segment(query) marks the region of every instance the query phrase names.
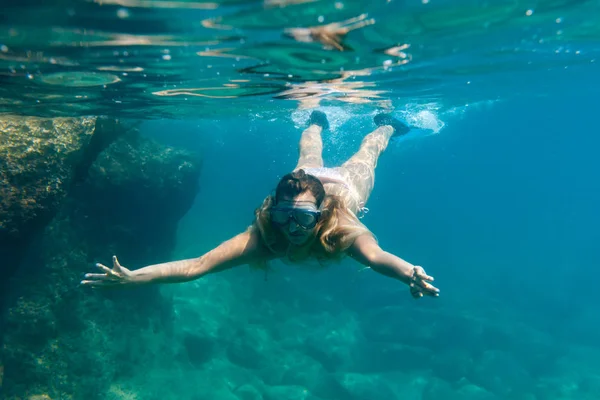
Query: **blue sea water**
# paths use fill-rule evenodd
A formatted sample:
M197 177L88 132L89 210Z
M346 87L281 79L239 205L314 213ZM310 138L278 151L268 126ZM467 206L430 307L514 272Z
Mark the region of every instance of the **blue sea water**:
M34 28L31 16L15 2L10 5L21 18L4 20L1 112L51 116L104 114L143 119L141 133L164 143L200 152L204 158L199 192L193 207L180 222L174 259L196 257L246 228L252 221L253 211L297 161L299 137L311 108L325 111L333 128L323 134L325 164L334 166L351 156L364 136L375 128L371 118L383 109L422 129L392 142L379 161L374 190L363 222L374 232L383 248L425 268L441 290L441 297L412 300L405 286L348 261L319 272L278 263L269 275L241 267L191 283L162 288L166 300L174 303L179 331L199 333L215 348L212 358L198 367L182 363L162 370L157 367L120 384L132 393L158 393L165 398L201 399L596 399L600 398L599 245L600 202L598 110L600 35L593 16L600 11L599 1L427 2L308 2L271 9L258 2L221 4L213 9L163 7L164 3L144 2L117 0L64 6L56 23L42 23L62 46L12 33ZM375 17L375 23L346 35L352 49L341 52L318 43L302 44L280 36L288 25L309 26L354 17L364 11ZM234 29L215 33L198 22L216 17ZM408 42L407 56L382 56L382 49L395 47ZM89 23L88 46L68 47ZM196 52L231 51L234 56L210 58ZM35 61L27 60L27 48L44 49ZM357 64L354 77L340 77L353 61ZM142 39L160 42L148 47L138 44ZM218 93L213 98L197 97L193 94ZM368 76L358 72L379 67Z
M523 98L475 107L442 117L446 126L437 134L392 143L379 162L375 187L364 222L374 231L384 248L426 268L435 277L442 296L414 303L403 285L360 269L350 260L331 271L308 275L284 265L265 283L260 274L237 270L209 279L230 281L231 303L263 301L294 306L285 317L305 323L303 332L288 332L293 337L310 337L323 328L310 326L311 316L325 314L330 318L350 313L327 329L351 330L352 322L361 324L360 339L333 340L325 346L341 346L351 360L339 369L383 377L371 384L359 398L372 399L387 398L385 384L394 387L395 398L496 398L553 399L596 398L600 395L597 305L600 300L595 284L599 280L598 215L596 209L600 192L596 152L600 141L594 133L594 95L573 90L537 98ZM178 123L181 131L164 139L195 146L201 145L206 154L200 195L193 209L180 224L178 254L182 259L206 252L250 223L252 212L281 176L294 166L300 131L289 117L273 121L239 118L225 122L203 121ZM362 136L373 127L369 116L358 114L324 137L326 164L333 165L356 150ZM262 317L265 329L286 329L278 318ZM233 318L232 325L242 324L257 311L250 309ZM571 81L574 87L580 79L592 83L598 78L592 71ZM160 138L166 122L148 124ZM361 359L359 352L372 352L378 361ZM412 346L420 351L393 349L388 346ZM471 393L470 383L487 392ZM345 112L341 108L328 110L333 115ZM338 137L346 138L341 146Z

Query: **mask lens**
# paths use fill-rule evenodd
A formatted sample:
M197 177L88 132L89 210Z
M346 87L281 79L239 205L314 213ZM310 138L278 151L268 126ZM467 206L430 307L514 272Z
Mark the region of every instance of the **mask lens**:
M271 212L271 219L274 223L279 224L286 224L289 218L289 212L286 210L276 209L272 209Z
M302 226L306 228L312 228L316 222L316 215L312 212L305 210L295 210L293 216L297 223Z

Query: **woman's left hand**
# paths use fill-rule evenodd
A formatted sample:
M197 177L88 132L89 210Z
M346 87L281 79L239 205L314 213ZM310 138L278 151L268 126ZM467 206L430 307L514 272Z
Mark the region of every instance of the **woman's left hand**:
M423 295L426 295L435 297L439 296L439 289L433 286L430 282L434 282L434 278L426 274L425 270L420 266L414 266L412 274L409 285L411 295L417 299L423 297Z

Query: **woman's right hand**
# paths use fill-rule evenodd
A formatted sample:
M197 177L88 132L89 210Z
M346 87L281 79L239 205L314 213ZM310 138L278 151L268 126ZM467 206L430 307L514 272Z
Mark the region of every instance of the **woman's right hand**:
M116 256L112 256L113 264L113 268L111 269L99 263L95 265L104 272L103 274L91 273L85 274L84 279L80 283L85 286L96 287L118 286L123 285L131 285L135 283L132 272L126 268L120 265Z
M440 290L429 283L434 281L433 277L429 276L421 266L414 266L412 274L409 285L411 294L414 298L418 299L426 295L435 297L439 297Z

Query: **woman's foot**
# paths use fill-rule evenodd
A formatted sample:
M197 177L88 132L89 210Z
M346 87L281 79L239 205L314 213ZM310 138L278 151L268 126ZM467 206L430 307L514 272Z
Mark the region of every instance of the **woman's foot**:
M392 127L394 130L393 137L403 135L409 132L411 128L399 120L393 117L389 114L382 113L378 114L374 117L374 121L377 126L383 126L387 125Z
M315 110L311 113L310 118L309 125L311 125L315 124L322 127L323 130L329 129L329 123L326 115L324 112Z

